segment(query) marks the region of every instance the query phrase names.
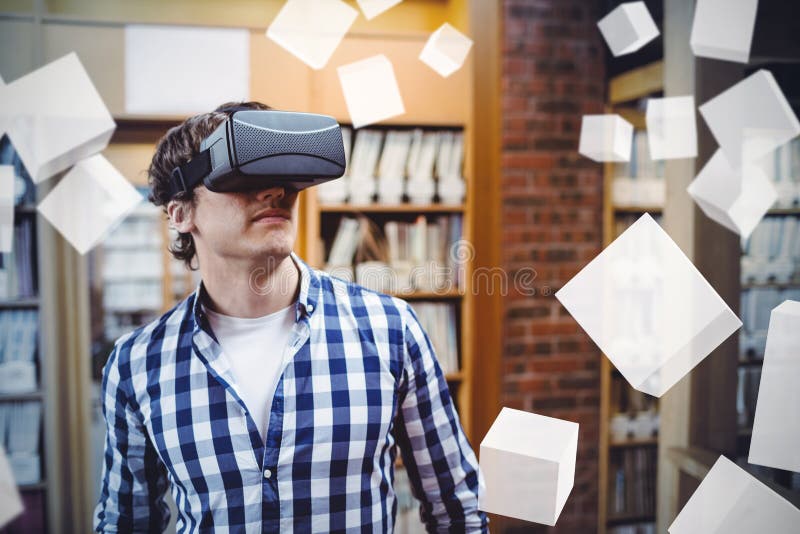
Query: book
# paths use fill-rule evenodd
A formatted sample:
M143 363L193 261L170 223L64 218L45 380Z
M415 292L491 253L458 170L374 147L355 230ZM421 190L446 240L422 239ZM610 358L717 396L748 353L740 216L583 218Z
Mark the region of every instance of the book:
M631 447L612 451L610 460L611 464L610 471L613 475L609 482L610 486L608 508L609 519L612 520L616 517L647 517L655 515L655 493L657 470L658 450L654 447Z
M330 265L351 265L358 245L359 221L350 217L343 217L341 220L328 255L327 263Z
M436 358L444 375L459 371L457 332L457 319L455 303L447 302L414 302L412 306L423 328L427 334L433 346Z

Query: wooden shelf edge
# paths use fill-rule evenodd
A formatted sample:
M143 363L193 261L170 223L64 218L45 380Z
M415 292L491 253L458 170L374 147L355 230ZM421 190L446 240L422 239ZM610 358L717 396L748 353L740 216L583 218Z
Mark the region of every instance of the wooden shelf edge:
M0 402L16 402L20 401L41 400L43 399L43 393L40 389L35 391L22 393L0 393Z
M634 213L632 214L648 212L655 213L659 213L663 212L663 206L613 206L612 208L615 213Z
M738 365L742 367L758 367L763 366L763 359L749 358L739 358Z
M456 299L464 298L464 293L459 291L440 292L432 291L420 291L418 292L410 292L406 293L400 292L396 292L388 293L392 296L408 300L433 300Z
M363 205L351 204L319 204L319 211L323 213L418 213L422 212L427 213L461 213L465 211L465 206L462 204L428 204L424 205L406 204L367 204Z
M686 448L678 447L672 447L667 450L667 456L674 464L676 468L698 480L702 480L708 473L711 468L718 459L720 455L709 450L696 447L690 447Z
M30 204L21 204L14 206L14 210L16 214L36 214L37 210L36 205Z
M609 515L607 521L607 525L611 526L634 523L638 523L655 522L655 513L651 514L629 514Z
M40 304L39 298L26 298L24 299L14 299L0 300L0 310L5 309L28 308L37 308Z
M800 216L800 208L775 208L767 211L766 215L774 215L772 216L781 215L796 215Z
M762 283L758 282L753 282L741 284L741 290L756 289L791 289L795 288L800 287L800 281L796 281L794 282L782 283L774 282L766 282Z
M39 482L27 484L22 484L17 487L20 492L35 491L43 491L47 490L47 481L39 481Z
M612 78L609 83L609 101L612 105L637 99L662 91L664 84L664 61L660 60L631 70Z
M624 441L609 441L609 448L625 448L648 447L658 446L658 438L649 438L645 439L632 439Z

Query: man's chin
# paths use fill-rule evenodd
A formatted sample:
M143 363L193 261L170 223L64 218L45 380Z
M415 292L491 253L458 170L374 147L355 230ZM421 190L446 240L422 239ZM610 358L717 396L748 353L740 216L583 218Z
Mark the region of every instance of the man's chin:
M290 255L293 249L292 244L288 242L281 243L272 243L268 246L254 246L252 250L252 257L261 261L267 261L272 262L277 265Z

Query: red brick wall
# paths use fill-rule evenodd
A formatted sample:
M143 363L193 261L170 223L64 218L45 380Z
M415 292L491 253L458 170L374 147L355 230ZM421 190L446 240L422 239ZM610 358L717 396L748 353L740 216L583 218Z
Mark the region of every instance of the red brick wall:
M605 96L604 44L595 24L600 17L601 2L593 0L504 0L503 59L502 85L503 251L504 268L513 276L521 269L535 269L534 296L511 289L505 303L505 344L503 358L503 405L578 422L580 429L575 486L555 528L548 529L529 523L502 520L494 525L502 531L577 533L595 532L597 525L597 446L599 423L599 372L600 352L552 295L602 249L602 167L577 153L582 114L602 113Z

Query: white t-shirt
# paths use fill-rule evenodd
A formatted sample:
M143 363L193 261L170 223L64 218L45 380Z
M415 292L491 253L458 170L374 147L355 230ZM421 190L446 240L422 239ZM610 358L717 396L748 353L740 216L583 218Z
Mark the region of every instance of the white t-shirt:
M263 442L265 442L273 398L282 370L283 356L295 319L296 302L288 307L268 315L256 318L243 318L227 316L205 308L212 329L225 355L230 363L239 393L258 428Z

